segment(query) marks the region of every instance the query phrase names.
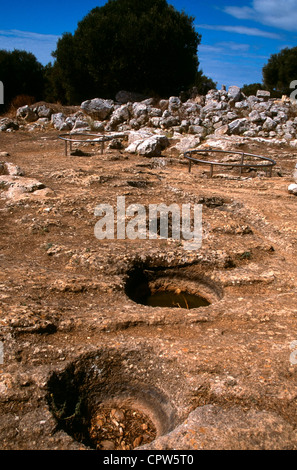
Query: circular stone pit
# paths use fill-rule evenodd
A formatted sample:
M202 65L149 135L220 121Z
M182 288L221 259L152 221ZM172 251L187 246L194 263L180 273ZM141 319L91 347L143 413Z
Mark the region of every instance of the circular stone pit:
M163 307L187 309L192 309L205 307L219 300L223 297L223 292L221 286L200 270L188 268L152 268L139 265L134 267L127 273L127 277L125 285L125 294L134 302L143 305L154 307Z
M57 422L58 428L63 430L77 441L92 449L103 450L132 450L137 447L148 444L158 437L171 431L177 424L177 414L164 391L155 386L153 377L147 378L148 365L138 364L142 355L140 351L129 351L124 353L113 349L109 350L100 350L95 353L82 356L72 363L61 372L55 372L50 376L47 386L47 399L49 408ZM157 370L154 366L152 374Z

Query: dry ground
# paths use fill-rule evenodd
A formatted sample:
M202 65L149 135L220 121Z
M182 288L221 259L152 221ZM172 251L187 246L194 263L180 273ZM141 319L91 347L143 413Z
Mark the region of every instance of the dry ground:
M64 156L64 145L52 131L0 133L0 150L10 154L1 160L19 165L26 177L38 179L49 189L9 199L3 189L0 200L0 339L3 343L4 355L0 378L0 448L5 449L89 449L88 428L100 404L107 402L110 409L125 407L146 413L155 425L159 437L150 444L153 449L297 449L296 429L297 425L297 369L292 342L297 340L296 275L297 258L296 197L287 192L297 155L291 148L251 143L245 150L275 158L277 163L271 178L244 174L241 179L226 172L211 179L196 166L190 174L184 161L169 149L164 152L165 167L157 160L126 154L124 150L105 150L103 155L94 147L87 149L89 157ZM117 196L125 196L127 203L203 203L203 245L199 252L186 252L181 242L166 240L99 240L94 237L95 207L102 203L116 204ZM130 288L137 284L137 277L147 270L174 288L208 289L212 305L192 310L143 306L133 301L126 294L125 285L130 272L136 269ZM137 435L130 442L141 442L142 437Z

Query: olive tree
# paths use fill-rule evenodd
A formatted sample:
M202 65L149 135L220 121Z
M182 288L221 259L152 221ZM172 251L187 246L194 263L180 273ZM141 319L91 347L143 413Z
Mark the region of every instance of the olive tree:
M7 108L14 98L21 95L29 96L38 101L43 97L44 85L44 69L41 63L39 63L34 54L23 50L16 50L10 51L4 50L0 50L0 80L4 85L5 108Z
M292 48L285 48L280 52L276 54L272 54L269 59L267 64L263 68L263 77L264 83L268 90L274 92L278 92L281 94L285 94L289 95L292 91L290 88L291 81L297 80L297 47Z
M197 49L202 37L195 31L193 24L194 18L178 11L164 0L109 0L104 6L94 8L79 22L74 33L64 33L58 42L56 50L53 54L55 61L52 67L52 73L58 83L57 88L64 90L64 100L72 104L97 96L108 98L113 98L120 89L146 94L164 96L179 93L180 90L195 84L199 64L197 54Z

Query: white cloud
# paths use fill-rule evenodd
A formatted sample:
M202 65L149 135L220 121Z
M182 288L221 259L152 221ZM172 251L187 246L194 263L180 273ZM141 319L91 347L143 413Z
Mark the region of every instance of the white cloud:
M199 52L224 54L227 55L242 55L242 53L246 53L250 50L250 45L248 44L242 44L231 41L227 42L219 42L213 45L207 45L201 44L199 47Z
M221 54L222 50L222 49L220 46L216 45L206 45L200 44L199 47L199 58L200 56L200 52L210 54Z
M249 7L244 7L228 6L224 8L224 11L232 16L233 16L238 19L255 19L255 11L254 9Z
M281 39L281 36L279 34L266 31L255 28L243 26L237 26L219 25L215 25L199 24L201 25L196 25L197 28L204 29L223 31L233 33L245 35L263 37L271 39Z
M260 23L288 31L297 31L297 4L296 0L253 0L251 6L235 7L233 6L225 7L224 11L229 14L239 19L250 19Z
M229 42L219 42L212 45L202 44L199 47L198 54L201 61L209 60L210 58L228 62L230 61L233 56L236 63L243 60L255 62L259 63L265 60L266 61L269 57L268 55L258 54L252 51L251 50L251 46L248 44L242 44L231 41Z
M15 49L25 50L28 52L32 52L40 62L44 65L53 60L53 59L50 53L56 49L56 45L59 38L57 35L43 34L31 32L16 30L0 30L0 49L10 50L11 51Z
M228 49L235 52L245 52L249 50L250 48L250 44L246 44L238 43L231 41L225 41L227 42L223 42L217 43L222 47L228 50Z

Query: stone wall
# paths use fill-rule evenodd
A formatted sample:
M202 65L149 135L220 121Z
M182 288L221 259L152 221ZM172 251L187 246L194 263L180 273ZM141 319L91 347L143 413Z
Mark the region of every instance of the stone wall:
M98 132L139 130L144 127L153 129L152 131L165 133L169 131L178 135L191 134L203 141L207 136L238 135L248 137L259 137L290 142L293 146L297 137L297 106L295 102L284 96L281 100L271 98L268 91L259 90L256 96L246 97L238 86L231 86L227 91L224 87L220 90L210 90L206 96L197 96L186 101L182 101L180 97L173 96L168 99L157 100L152 98L136 101L122 102L97 98L83 102L71 115L61 112L54 112L50 105L45 104L40 106L25 106L18 109L14 120L4 118L0 120L0 131L13 131L25 127L31 130L49 128L53 127L59 131L72 132L85 132L94 131Z

